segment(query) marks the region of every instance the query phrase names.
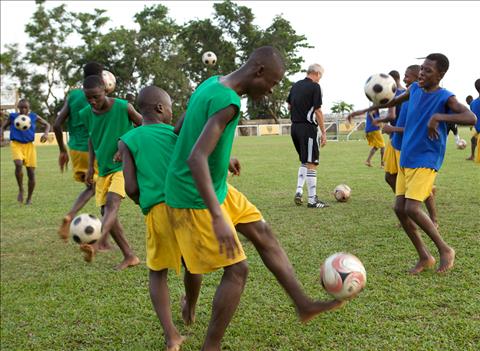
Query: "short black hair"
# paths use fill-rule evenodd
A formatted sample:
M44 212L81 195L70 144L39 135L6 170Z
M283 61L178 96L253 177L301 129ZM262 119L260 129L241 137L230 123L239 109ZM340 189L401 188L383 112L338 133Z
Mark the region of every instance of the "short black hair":
M19 100L17 104L17 105L21 103L25 103L29 104L29 100L25 98L23 98Z
M408 70L415 72L418 76L418 74L420 70L420 65L414 64L415 65L411 65L407 67L407 71Z
M398 71L394 70L393 70L389 72L389 75L393 77L396 80L400 80L400 75Z
M480 94L480 78L476 80L475 83L475 87L478 93L479 92Z
M427 56L426 59L436 62L436 66L439 71L440 72L445 73L448 71L449 67L449 62L448 58L444 55L440 53L432 53Z
M103 81L102 77L101 77L97 75L91 75L86 77L83 83L83 88L86 89L93 89L99 87L105 87L104 81Z
M85 64L83 68L84 78L87 78L88 76L95 75L101 75L104 68L103 64L102 64L95 62L90 62L86 64Z

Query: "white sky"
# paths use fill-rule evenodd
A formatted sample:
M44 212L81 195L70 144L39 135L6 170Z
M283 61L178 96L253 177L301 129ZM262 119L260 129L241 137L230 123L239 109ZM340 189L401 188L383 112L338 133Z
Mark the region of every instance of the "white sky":
M300 54L305 58L305 66L315 62L322 64L326 70L321 83L324 99L324 112L329 112L333 102L342 100L354 104L356 109L366 107L368 103L363 92L363 84L370 74L398 70L402 77L406 67L412 64L421 64L422 60L415 59L433 52L442 52L450 59L450 68L443 81L443 86L456 94L459 100L464 103L467 95L476 96L474 81L480 77L480 50L478 28L480 13L480 2L466 1L329 1L241 1L240 4L251 8L255 16L255 23L263 29L270 25L275 15L281 15L289 21L298 34L303 34L314 48L301 50ZM1 45L17 42L22 46L29 40L23 29L35 10L35 1L7 1L1 0ZM122 25L128 28L133 26L133 15L142 10L145 5L153 5L156 1L67 1L67 9L74 11L90 12L94 8L105 8L111 20L107 26L114 27ZM191 19L211 17L213 10L212 1L165 1L159 2L169 8L169 15L181 24ZM66 1L46 1L47 9L57 6ZM304 74L298 74L290 78L294 81L303 78ZM221 52L216 55L221 59Z

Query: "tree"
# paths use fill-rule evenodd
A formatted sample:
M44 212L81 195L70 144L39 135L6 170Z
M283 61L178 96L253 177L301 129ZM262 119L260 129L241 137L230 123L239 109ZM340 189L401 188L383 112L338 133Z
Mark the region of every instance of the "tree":
M335 102L331 108L331 112L333 113L344 114L344 113L353 111L354 107L354 105L353 104L349 104L343 101L338 101L340 102Z

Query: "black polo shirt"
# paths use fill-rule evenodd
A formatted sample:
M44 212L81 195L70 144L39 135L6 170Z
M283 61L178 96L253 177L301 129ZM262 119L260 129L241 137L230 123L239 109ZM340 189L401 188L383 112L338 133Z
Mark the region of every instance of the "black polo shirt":
M290 109L292 123L304 123L317 124L317 123L314 111L322 106L322 95L320 85L307 77L306 78L295 83L292 87L288 96L287 101L291 107L291 111Z

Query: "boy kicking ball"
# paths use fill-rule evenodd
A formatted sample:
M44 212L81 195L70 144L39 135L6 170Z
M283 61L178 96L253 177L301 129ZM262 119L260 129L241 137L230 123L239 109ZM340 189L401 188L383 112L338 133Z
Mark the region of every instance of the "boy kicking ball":
M431 255L419 234L417 226L421 228L434 243L439 253L440 262L436 272L441 273L446 272L453 267L455 258L455 250L444 241L433 221L422 209L422 203L431 193L436 176L443 162L446 147L447 131L446 122L464 125L473 125L476 121L475 115L465 106L459 103L454 94L439 86L440 82L449 68L449 61L445 55L438 53L427 55L420 69L418 82L413 83L405 93L384 105L353 112L348 116L349 120L354 116L380 108L387 108L408 101L406 118L400 158L400 169L397 176L396 187L396 197L394 209L405 231L415 248L419 257L417 264L409 272L413 274L417 274L435 265L435 258Z

